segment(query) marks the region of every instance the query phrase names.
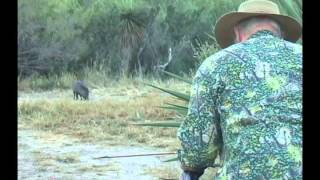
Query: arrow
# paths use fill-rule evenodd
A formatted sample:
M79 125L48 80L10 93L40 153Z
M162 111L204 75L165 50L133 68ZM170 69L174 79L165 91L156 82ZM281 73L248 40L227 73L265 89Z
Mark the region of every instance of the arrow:
M176 152L169 152L165 153L160 153L144 154L139 154L125 155L109 156L105 156L94 158L95 159L110 158L115 158L130 157L145 156L150 156L163 155L167 155L176 154Z

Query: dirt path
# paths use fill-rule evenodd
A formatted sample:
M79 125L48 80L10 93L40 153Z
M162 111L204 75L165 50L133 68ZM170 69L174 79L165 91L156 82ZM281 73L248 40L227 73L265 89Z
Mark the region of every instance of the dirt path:
M169 157L139 157L95 160L91 158L107 155L132 154L158 152L161 150L151 148L114 146L105 146L94 144L88 144L82 143L75 139L62 135L55 135L49 132L34 131L20 127L18 131L18 179L30 179L34 180L41 179L49 179L53 180L62 179L121 179L147 180L160 179L148 171L154 168L162 168L176 171L180 168L177 162L163 163L162 161Z

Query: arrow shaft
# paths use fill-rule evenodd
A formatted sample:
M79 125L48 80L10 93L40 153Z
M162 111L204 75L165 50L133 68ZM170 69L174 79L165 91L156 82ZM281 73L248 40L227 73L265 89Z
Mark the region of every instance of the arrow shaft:
M126 155L110 156L105 156L96 158L94 159L109 158L117 158L130 157L145 156L149 156L160 155L164 155L177 154L174 152L170 152L166 153L158 153L144 154L140 154Z

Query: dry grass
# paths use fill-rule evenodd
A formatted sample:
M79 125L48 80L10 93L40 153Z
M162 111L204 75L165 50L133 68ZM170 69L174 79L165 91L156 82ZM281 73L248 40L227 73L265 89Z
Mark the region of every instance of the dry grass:
M85 141L107 141L111 143L124 144L133 143L146 144L158 147L172 149L177 149L179 144L176 138L176 128L155 128L130 125L131 123L140 122L147 120L155 121L162 120L175 116L175 112L156 107L162 105L166 102L177 103L181 104L181 102L162 92L147 86L136 80L130 80L126 79L115 83L109 83L113 86L94 89L92 91L105 96L101 100L91 101L74 101L67 91L60 91L68 95L61 95L58 99L53 101L45 97L36 101L19 101L18 106L18 112L19 122L30 127L53 132L59 134L65 134L73 136ZM188 90L188 86L183 83L176 81L159 82L148 80L150 83L158 85L162 87L170 88L184 92Z
M63 154L55 158L56 161L63 163L76 163L80 162L79 157L79 155L72 153L67 153Z
M168 167L159 167L157 168L146 168L145 171L146 174L151 174L155 177L159 178L161 180L179 180L179 177L182 172L179 168L179 172L177 172L177 169L173 169Z
M38 151L33 151L32 153L35 158L36 161L40 166L41 167L55 166L56 164L56 162L64 163L68 163L73 164L71 163L76 163L80 162L78 154L71 153L67 153L61 154L58 156L53 156L47 153L42 152Z
M42 152L38 151L34 151L33 154L33 156L37 165L39 165L36 167L39 167L39 171L51 171L60 172L64 170L60 168L62 167L57 166L57 161L58 161L57 157L55 157L49 154Z
M79 167L79 171L84 172L92 172L92 169L94 169L96 173L104 173L110 171L118 171L120 167L119 164L115 163L109 163L106 165L83 165Z

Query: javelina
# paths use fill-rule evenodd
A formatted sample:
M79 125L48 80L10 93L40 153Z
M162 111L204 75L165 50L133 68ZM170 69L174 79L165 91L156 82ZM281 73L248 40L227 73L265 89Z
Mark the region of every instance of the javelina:
M88 100L89 98L89 90L87 86L85 85L84 81L80 80L78 81L76 81L73 86L73 90L74 98L75 99L77 100L79 97L79 95L81 99L83 99Z

